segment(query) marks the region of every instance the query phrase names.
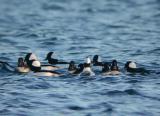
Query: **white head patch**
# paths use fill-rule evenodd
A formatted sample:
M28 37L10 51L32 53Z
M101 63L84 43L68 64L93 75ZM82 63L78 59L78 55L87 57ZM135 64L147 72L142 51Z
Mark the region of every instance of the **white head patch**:
M36 55L32 53L29 58L29 60L37 60L37 56Z
M86 63L89 64L91 63L91 59L88 57L87 56Z
M129 63L129 68L137 68L136 63L132 61L132 62Z
M40 62L36 60L37 61L33 61L32 66L37 67L41 67L41 63Z
M102 62L100 55L99 57L98 55L98 62Z
M54 51L51 56L51 58L57 57L56 56L55 52Z

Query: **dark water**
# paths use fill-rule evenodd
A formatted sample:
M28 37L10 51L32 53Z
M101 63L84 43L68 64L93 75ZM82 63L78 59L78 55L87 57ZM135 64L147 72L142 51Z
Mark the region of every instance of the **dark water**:
M137 62L139 66L144 67L148 70L152 70L150 74L137 74L133 75L127 74L123 74L117 77L105 78L100 75L96 75L94 78L73 77L68 75L57 78L38 78L29 74L23 75L10 72L3 69L0 70L0 116L67 116L121 116L160 116L160 110L160 40L160 0L85 0L0 0L0 60L11 62L16 62L18 57L23 56L28 52L32 52L36 53L42 62L47 52L51 51L55 51L58 58L64 59L69 61L72 60L79 62L83 61L86 56L98 54L102 56L102 60L109 61L113 59L118 59L121 69L127 60L133 60Z

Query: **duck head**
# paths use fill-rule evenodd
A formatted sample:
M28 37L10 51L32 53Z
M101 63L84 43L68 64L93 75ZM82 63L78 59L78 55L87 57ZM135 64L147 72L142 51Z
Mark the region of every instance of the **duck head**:
M115 60L113 60L111 66L111 71L118 71L119 69L117 63L117 61Z
M131 61L127 61L125 65L125 68L128 69L136 69L137 67L135 62Z
M68 69L69 71L76 70L76 66L74 61L70 61Z
M18 67L24 67L25 66L24 61L25 60L21 57L19 58L18 59Z
M102 62L101 59L102 58L98 55L94 55L93 60L93 64L100 62Z

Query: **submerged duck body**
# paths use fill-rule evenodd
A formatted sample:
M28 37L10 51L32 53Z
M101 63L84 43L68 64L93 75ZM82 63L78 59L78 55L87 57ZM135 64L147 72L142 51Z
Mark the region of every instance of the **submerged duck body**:
M52 55L55 53L53 52L49 52L47 55L46 60L48 60L48 63L51 64L69 64L69 63L64 61L60 61L57 59L52 58Z

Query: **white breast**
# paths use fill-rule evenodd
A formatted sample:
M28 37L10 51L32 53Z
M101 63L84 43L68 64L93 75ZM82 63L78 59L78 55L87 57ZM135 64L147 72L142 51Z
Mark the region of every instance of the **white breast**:
M25 67L17 67L16 70L18 72L23 73L27 73L31 70L29 68Z
M85 75L86 74L87 75L94 76L95 74L91 69L90 67L85 67L87 68L84 68L81 74L81 75Z

